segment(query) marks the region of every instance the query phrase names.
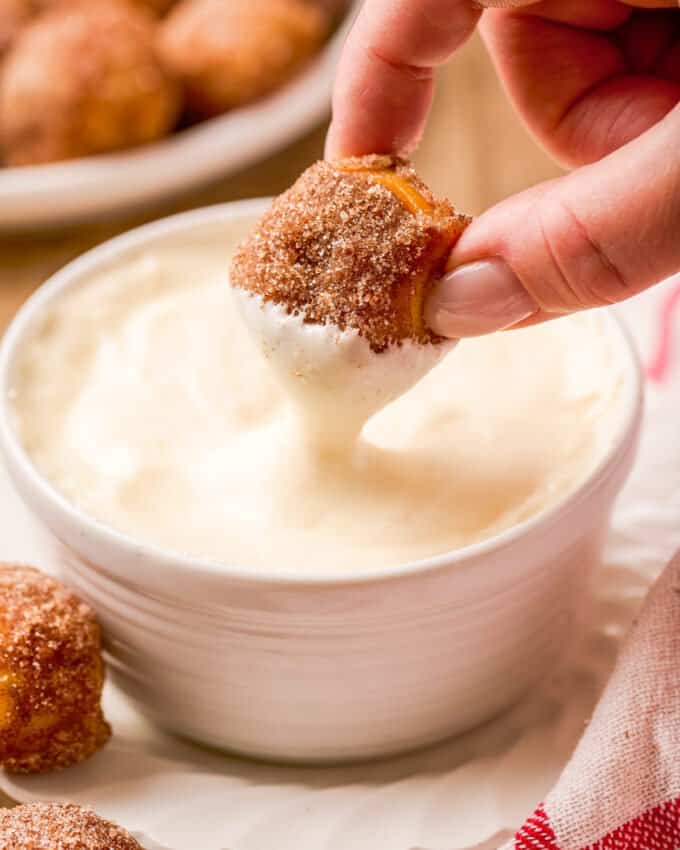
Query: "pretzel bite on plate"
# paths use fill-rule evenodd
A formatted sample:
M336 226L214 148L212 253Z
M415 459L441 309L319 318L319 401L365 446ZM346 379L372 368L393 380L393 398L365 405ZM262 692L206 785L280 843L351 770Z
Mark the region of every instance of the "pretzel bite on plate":
M23 566L0 565L0 764L11 773L40 773L67 767L83 761L99 750L110 737L110 728L104 719L100 703L104 677L104 668L101 655L99 626L91 609L70 591L51 578L32 568Z
M59 4L40 15L21 32L7 57L0 82L0 139L7 165L22 165L43 163L108 152L143 144L165 136L174 127L180 108L178 88L163 68L155 52L154 41L156 25L151 16L123 0L92 0Z
M189 113L198 118L213 116L266 95L292 76L320 47L328 31L329 17L323 9L308 0L182 0L170 13L161 25L159 41L161 55L167 67L184 85Z
M92 811L75 805L52 803L32 803L7 810L0 810L0 847L4 850L68 850L143 850L138 842L125 830L113 823L100 817Z

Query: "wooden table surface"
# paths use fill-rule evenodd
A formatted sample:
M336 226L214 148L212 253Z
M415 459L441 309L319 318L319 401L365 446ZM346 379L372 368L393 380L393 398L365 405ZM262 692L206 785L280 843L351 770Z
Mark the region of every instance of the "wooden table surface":
M448 195L460 209L476 214L501 198L538 181L555 175L557 170L540 151L524 130L505 100L480 43L476 38L441 72L431 123L416 158L423 175L438 192ZM198 206L241 198L277 194L289 185L306 166L321 155L325 128L321 127L286 150L266 161L182 199L115 222L100 223L60 232L52 231L28 235L0 236L0 331L4 328L22 301L44 280L67 261L107 238L153 218Z
M449 196L460 209L475 214L507 195L559 173L526 133L506 101L478 39L474 39L439 75L438 89L430 125L416 157L420 171L438 192ZM30 293L63 264L89 248L114 235L151 219L198 206L242 198L277 194L291 184L301 171L322 154L325 127L321 127L286 150L262 163L171 204L149 210L134 217L75 229L0 237L0 333ZM0 807L11 803L0 794Z

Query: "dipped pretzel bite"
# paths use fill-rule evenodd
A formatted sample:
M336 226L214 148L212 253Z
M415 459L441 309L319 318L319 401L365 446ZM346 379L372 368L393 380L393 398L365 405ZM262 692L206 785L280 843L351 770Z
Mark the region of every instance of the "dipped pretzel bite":
M443 273L448 255L469 221L447 201L437 199L405 158L372 155L333 162L321 161L310 167L289 190L278 198L237 252L232 263L232 284L237 287L303 316L308 323L331 324L343 330L356 329L377 353L405 340L436 344L441 341L427 329L423 317L424 301L430 287Z

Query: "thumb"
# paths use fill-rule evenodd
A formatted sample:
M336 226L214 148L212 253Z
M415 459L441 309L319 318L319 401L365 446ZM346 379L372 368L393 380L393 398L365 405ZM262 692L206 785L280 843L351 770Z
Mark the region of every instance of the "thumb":
M458 242L448 263L451 270L433 288L426 304L425 319L434 332L451 338L473 336L624 300L680 270L680 147L680 107L676 107L665 119L631 143L597 163L506 200L474 221Z

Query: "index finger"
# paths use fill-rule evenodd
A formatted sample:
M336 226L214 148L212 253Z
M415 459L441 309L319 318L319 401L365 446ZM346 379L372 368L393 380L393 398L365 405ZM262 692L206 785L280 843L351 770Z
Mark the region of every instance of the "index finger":
M420 138L430 106L433 92L433 68L442 63L471 35L481 13L480 5L472 0L366 0L346 43L338 70L333 100L333 120L327 143L327 154L332 157L378 153L401 153L412 149Z

